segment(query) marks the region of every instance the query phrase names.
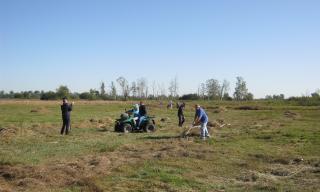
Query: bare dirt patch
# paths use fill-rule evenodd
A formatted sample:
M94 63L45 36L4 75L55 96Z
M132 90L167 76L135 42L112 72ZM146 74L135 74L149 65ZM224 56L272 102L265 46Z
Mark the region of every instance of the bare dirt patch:
M213 113L220 113L228 111L226 107L222 106L218 106L214 107L208 106L210 107L206 107L206 109L211 110L212 110Z
M31 109L30 112L31 113L46 114L47 114L51 111L48 110L48 108L42 107L38 107L34 109Z

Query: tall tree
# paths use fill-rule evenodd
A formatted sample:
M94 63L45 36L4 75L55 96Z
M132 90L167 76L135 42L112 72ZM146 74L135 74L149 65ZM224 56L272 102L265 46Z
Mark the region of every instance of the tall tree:
M206 81L206 89L207 91L208 99L212 99L217 100L215 99L220 99L220 95L221 87L218 80L214 79L210 79Z
M89 91L90 95L90 99L92 100L96 100L97 99L99 95L99 91L98 91L95 89L90 89Z
M247 93L245 96L244 100L248 100L249 101L254 99L254 95L251 93Z
M100 94L101 96L105 96L106 95L105 86L104 82L101 82L100 90Z
M234 99L237 100L245 100L247 95L248 95L248 90L246 84L246 83L242 77L237 77L237 79L234 95Z
M113 81L111 83L111 87L110 85L111 89L111 95L115 101L117 98L117 90L115 85Z
M60 87L56 89L56 94L58 98L69 97L70 95L70 91L68 87L67 86L63 86L61 85Z
M312 92L311 97L314 98L320 98L320 89L317 89L313 94Z

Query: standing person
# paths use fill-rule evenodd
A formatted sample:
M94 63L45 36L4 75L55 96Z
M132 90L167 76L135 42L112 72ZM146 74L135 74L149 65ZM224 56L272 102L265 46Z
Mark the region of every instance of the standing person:
M167 104L167 109L170 109L168 108L172 109L173 105L173 101L171 100L170 99L168 106Z
M139 126L140 128L141 124L146 117L147 113L147 110L145 105L143 101L140 101L139 112Z
M179 125L178 123L179 127L182 127L184 122L185 122L185 119L183 111L185 107L185 103L184 102L181 104L177 103L178 113Z
M64 133L64 131L66 135L69 133L70 129L70 116L72 109L73 103L74 103L73 101L70 105L68 102L67 98L65 96L62 100L63 104L62 102L61 108L63 124L61 130L61 135L65 134Z
M208 121L208 117L204 109L200 107L201 106L197 104L196 106L195 104L195 116L194 120L193 125L196 125L201 124L201 132L200 130L201 139L205 140L207 138L205 137L210 137L209 133L208 132L207 125Z

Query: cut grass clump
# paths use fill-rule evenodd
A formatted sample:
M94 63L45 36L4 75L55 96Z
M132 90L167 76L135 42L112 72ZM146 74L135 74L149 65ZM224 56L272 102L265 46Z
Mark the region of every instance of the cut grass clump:
M240 107L236 107L233 109L240 110L272 110L272 108L270 107L254 106L238 106Z

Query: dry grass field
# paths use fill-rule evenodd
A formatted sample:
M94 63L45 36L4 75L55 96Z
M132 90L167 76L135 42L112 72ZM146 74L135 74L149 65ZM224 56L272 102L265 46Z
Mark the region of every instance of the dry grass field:
M140 133L120 134L113 131L114 121L125 109L129 109L135 102L76 101L72 115L72 127L71 134L66 136L59 135L61 124L61 115L58 101L0 100L0 191L12 192L21 191L43 192L110 191L252 191L320 191L320 108L296 106L283 103L280 104L254 101L250 102L214 102L204 101L200 102L207 112L213 126L211 130L212 138L205 141L200 140L197 134L199 130L193 129L188 137L181 137L181 133L191 125L194 113L193 108L194 102L186 102L186 123L184 128L178 128L177 109L168 109L155 101L146 101L150 114L156 116L157 131L153 133ZM226 124L222 127L216 126Z

